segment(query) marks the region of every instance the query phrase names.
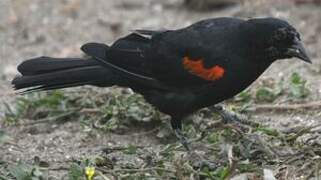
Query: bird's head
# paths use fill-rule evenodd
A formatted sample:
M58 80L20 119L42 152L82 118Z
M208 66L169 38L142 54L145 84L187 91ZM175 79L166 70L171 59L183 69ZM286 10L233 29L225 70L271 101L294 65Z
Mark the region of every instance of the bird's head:
M294 58L292 57L298 58L306 62L311 63L311 61L307 54L302 42L299 34L294 27L293 27L286 21L275 18L258 18L254 19L251 19L245 22L245 28L247 32L247 36L246 36L249 40L250 48L253 52L251 53L260 52L255 54L262 59L274 61L274 60L281 59Z

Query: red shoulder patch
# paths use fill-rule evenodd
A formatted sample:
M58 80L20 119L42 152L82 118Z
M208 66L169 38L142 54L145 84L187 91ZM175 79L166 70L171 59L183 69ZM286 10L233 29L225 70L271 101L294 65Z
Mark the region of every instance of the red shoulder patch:
M203 59L190 59L189 57L185 56L182 63L185 69L189 71L191 73L205 80L212 81L218 80L218 79L222 78L225 72L224 68L218 65L216 65L210 68L205 68L203 63Z

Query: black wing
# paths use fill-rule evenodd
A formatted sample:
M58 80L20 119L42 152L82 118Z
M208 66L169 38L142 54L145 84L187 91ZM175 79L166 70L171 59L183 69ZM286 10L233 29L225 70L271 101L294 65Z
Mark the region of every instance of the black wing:
M166 31L152 36L150 57L149 66L154 78L159 80L162 82L171 86L181 87L195 87L209 84L213 84L217 81L224 78L226 74L225 70L230 63L227 63L232 60L232 54L237 51L232 48L235 47L235 40L238 34L238 26L244 21L233 18L218 18L198 22L186 28L174 31Z
M217 18L198 22L186 28L173 31L168 30L164 31L160 31L138 30L127 36L116 41L112 46L108 47L105 45L94 43L90 43L83 46L83 51L89 55L95 58L105 66L112 68L121 75L133 81L155 88L167 90L174 90L178 88L196 88L214 83L218 80L224 78L224 72L229 60L229 54L222 54L222 48L228 48L228 40L234 37L228 37L227 34L233 34L233 32L242 21L242 20L231 18Z

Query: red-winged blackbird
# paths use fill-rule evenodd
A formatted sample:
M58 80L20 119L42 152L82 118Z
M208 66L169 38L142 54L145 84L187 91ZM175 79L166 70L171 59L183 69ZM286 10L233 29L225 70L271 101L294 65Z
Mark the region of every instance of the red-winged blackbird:
M61 58L40 57L25 61L18 66L18 70L23 75L13 79L12 83L16 89L29 88L25 91L34 91L47 90L86 85L91 85L103 87L109 87L114 85L130 88L136 92L143 95L146 100L162 112L171 116L171 124L177 136L186 147L186 139L181 135L181 120L188 115L204 107L210 106L232 97L246 88L264 72L275 60L296 57L307 62L311 62L305 51L298 32L285 21L274 18L264 18L244 20L233 18L216 18L201 21L182 29L158 31L138 30L125 37L119 39L110 46L97 43L88 43L81 48L90 58L85 60L78 58Z

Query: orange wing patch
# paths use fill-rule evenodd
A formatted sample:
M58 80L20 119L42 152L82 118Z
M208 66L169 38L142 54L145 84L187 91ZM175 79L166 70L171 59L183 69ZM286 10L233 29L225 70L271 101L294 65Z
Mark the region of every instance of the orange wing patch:
M194 74L203 79L210 81L218 80L218 79L222 78L225 72L224 68L218 65L216 65L213 67L209 68L205 68L203 63L203 59L201 59L193 60L186 56L183 59L183 65L185 69L186 69L193 74Z

